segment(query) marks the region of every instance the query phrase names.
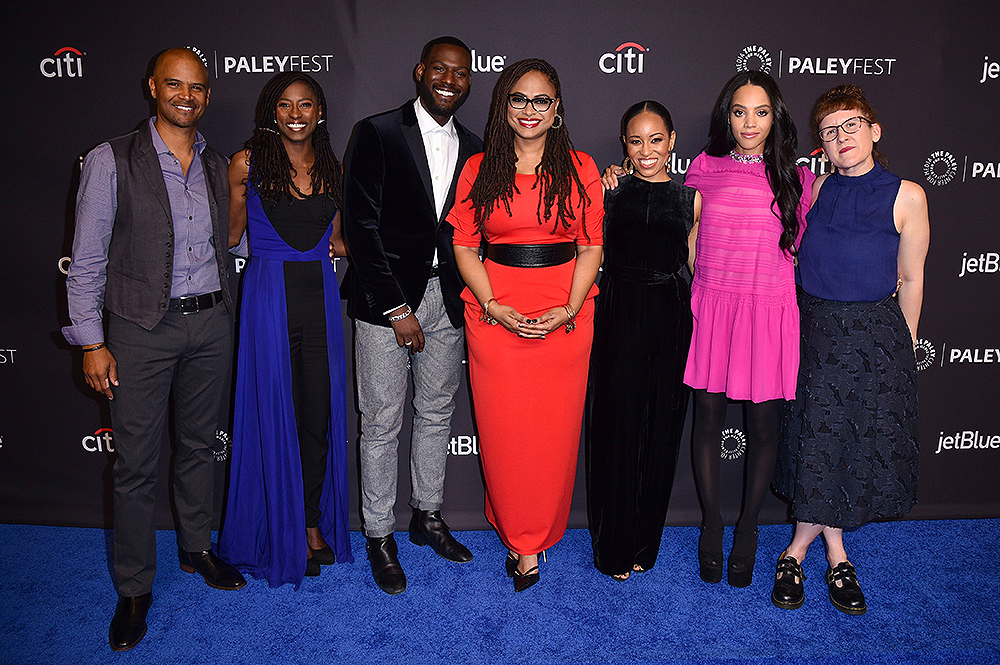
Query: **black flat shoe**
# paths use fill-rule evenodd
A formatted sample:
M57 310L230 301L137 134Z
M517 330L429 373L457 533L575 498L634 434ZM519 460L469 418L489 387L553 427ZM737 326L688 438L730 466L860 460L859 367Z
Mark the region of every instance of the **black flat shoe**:
M325 544L324 547L318 550L309 548L312 554L311 560L315 561L320 565L331 565L335 563L336 559L335 555L329 544Z
M513 574L513 581L515 594L521 592L536 584L540 580L539 567L536 565L524 573L516 569Z
M777 564L775 581L771 598L773 604L777 607L790 610L800 608L804 601L804 589L803 582L806 578L797 560L783 552L780 556Z
M391 595L397 595L405 592L407 584L406 578L397 556L397 547L393 534L380 538L367 538L366 546L368 558L370 563L374 580L380 589Z
M505 569L506 573L509 578L513 577L516 570L519 561L519 557L512 552L508 552L505 561Z
M858 583L855 569L850 562L845 561L832 568L828 568L826 575L826 581L828 585L830 601L836 609L847 614L856 615L864 614L867 610L864 595Z
M472 561L473 557L472 553L455 539L438 511L425 511L414 509L409 527L409 540L419 546L429 545L440 556L450 561L464 563Z
M306 577L317 577L321 575L321 565L315 556L307 559L304 575Z
M746 587L751 584L758 541L759 530L755 529L751 532L744 532L737 529L734 534L733 548L730 554L727 569L727 580L729 585L735 587Z
M125 651L132 648L141 641L147 631L146 616L152 600L152 594L148 593L137 597L129 597L119 596L115 611L109 629L109 645L115 651Z
M698 544L698 556L700 571L700 576L703 581L714 584L720 582L722 577L723 545L723 528L709 528L701 525L701 533Z
M189 573L199 573L210 587L222 590L235 590L246 586L246 580L238 570L208 550L200 552L187 552L179 549L178 554L181 571Z

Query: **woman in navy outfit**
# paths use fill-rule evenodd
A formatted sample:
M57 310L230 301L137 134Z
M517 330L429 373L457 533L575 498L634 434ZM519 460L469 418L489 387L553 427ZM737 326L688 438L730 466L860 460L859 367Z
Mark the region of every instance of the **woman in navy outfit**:
M821 533L826 544L828 593L834 608L849 614L863 614L868 607L844 547L843 533L872 521L904 515L916 502L918 447L915 347L923 294L923 269L930 237L926 197L920 186L887 171L877 145L883 131L860 86L844 84L822 94L813 110L813 129L835 171L815 181L813 203L799 253L799 298L802 354L796 396L782 421L782 446L775 475L775 489L791 500L795 523L793 541L780 556L771 602L785 610L800 607L805 599L801 563L811 542Z

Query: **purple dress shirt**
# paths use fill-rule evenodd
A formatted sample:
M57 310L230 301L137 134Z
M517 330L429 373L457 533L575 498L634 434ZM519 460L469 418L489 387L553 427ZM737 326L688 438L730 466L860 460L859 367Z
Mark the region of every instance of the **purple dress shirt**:
M109 246L117 209L117 182L114 156L110 143L103 143L85 156L76 205L76 227L67 284L69 313L72 324L61 329L69 344L88 345L105 341L102 323ZM149 120L152 142L159 160L169 200L174 232L175 248L170 298L210 293L221 289L216 262L212 224L204 172L200 156L206 145L204 137L197 132L194 146L195 156L185 176L178 160L166 146L156 130L154 117Z

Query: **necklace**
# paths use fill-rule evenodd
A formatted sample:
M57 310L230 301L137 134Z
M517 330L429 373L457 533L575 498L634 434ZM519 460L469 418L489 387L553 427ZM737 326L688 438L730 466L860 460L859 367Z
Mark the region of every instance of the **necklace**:
M754 164L763 162L763 155L749 155L736 152L734 148L729 154L730 157L736 161L743 164Z

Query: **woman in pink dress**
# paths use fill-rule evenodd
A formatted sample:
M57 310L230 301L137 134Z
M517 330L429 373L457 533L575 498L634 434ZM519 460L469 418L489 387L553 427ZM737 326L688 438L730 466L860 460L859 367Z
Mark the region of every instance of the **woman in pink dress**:
M799 323L794 276L794 257L811 199L811 186L815 176L796 165L797 132L775 81L764 72L741 72L727 83L714 106L707 145L690 167L684 184L698 189L703 198L702 214L694 229L694 275L691 288L693 333L683 381L693 389L695 408L693 454L697 488L704 514L698 549L700 576L709 583L722 581L723 525L719 499L720 443L729 399L746 403L747 438L744 498L728 563L728 583L741 588L751 583L757 545L757 518L772 477L776 459L778 420L781 400L794 400L799 359Z

